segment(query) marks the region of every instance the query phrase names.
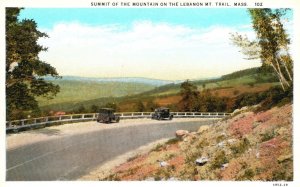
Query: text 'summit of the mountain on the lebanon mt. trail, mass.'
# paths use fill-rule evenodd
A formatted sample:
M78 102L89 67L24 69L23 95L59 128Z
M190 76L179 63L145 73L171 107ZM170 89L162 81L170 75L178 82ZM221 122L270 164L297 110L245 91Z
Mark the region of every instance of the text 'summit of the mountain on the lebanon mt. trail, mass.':
M212 7L210 6L221 7L240 6L247 6L247 2L241 2L230 4L232 3L226 2L91 2L91 6L105 7L114 6L118 6L137 7Z

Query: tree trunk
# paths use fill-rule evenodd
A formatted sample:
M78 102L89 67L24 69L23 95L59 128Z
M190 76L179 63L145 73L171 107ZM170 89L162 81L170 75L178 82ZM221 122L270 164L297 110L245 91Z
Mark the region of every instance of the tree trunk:
M290 87L290 85L284 76L281 71L280 65L277 58L275 56L274 59L275 59L279 74L280 78L281 76L282 82L282 83L287 85L287 87Z
M285 91L285 86L284 88L283 82L279 73L273 63L271 61L271 65L276 73L277 76L281 85L283 90Z

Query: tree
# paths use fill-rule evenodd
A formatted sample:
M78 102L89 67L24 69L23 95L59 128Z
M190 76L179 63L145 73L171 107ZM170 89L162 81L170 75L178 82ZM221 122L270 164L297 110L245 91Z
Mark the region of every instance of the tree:
M119 109L116 103L112 102L114 103L108 102L110 103L107 103L102 107L107 108L111 108L115 110L116 111L120 110Z
M99 106L93 104L90 108L90 110L92 113L96 113L99 112Z
M159 107L159 106L156 102L155 104L153 100L149 100L146 104L146 109L147 111L151 111L151 112L155 110L155 109Z
M136 106L136 111L139 112L144 112L145 111L145 107L142 101L138 100L140 101L137 101L135 105L136 105L135 108Z
M242 36L237 33L233 34L231 38L234 44L238 46L242 49L241 51L244 55L248 56L248 59L260 59L263 65L267 65L272 67L278 78L284 91L292 86L293 76L293 61L289 53L289 48L290 40L283 26L282 21L283 16L286 14L287 9L271 9L265 8L263 9L250 9L248 10L250 14L252 21L253 28L256 33L256 40L250 41L246 36Z
M52 99L59 91L59 86L49 82L46 82L43 77L49 75L58 78L58 74L55 68L39 59L38 54L42 51L46 51L47 49L37 43L38 39L47 36L46 34L37 30L37 25L35 21L26 19L19 21L18 16L21 10L20 8L6 8L6 107L7 119L9 120L23 117L25 112L26 113L34 115L32 111L38 110L38 104L36 97L40 96Z
M193 85L188 79L187 81L183 82L180 87L181 89L180 93L182 97L182 98L179 102L179 108L183 111L198 111L200 110L199 97L199 91L197 90L197 86Z

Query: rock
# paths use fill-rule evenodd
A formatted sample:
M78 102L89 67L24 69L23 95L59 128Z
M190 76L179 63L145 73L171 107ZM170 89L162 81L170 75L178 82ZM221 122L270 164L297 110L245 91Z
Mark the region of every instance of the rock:
M235 109L233 112L233 114L240 112L240 109Z
M278 158L277 161L280 163L292 158L294 156L291 154L287 154L289 155L283 155Z
M160 161L160 163L159 161L160 167L165 167L169 165L168 163L164 161Z
M223 148L225 146L225 142L223 141L217 144L217 146L221 148Z
M222 164L221 169L221 170L225 170L228 166L230 164L226 163L224 164Z
M199 166L202 166L206 164L209 160L207 157L203 157L196 159L195 163Z
M236 142L236 139L230 139L226 141L230 144L232 144Z
M244 111L248 109L248 108L249 107L245 106L240 109L243 111Z
M188 135L189 133L189 131L185 130L178 130L175 132L176 136L176 137L180 138L184 138L183 137Z
M282 127L278 129L276 129L275 133L279 135L287 134L287 129L283 127Z
M209 129L209 126L207 125L203 125L205 126L200 126L200 127L197 132L200 133L202 133L208 129Z
M258 151L256 154L256 155L257 160L260 156L260 153Z

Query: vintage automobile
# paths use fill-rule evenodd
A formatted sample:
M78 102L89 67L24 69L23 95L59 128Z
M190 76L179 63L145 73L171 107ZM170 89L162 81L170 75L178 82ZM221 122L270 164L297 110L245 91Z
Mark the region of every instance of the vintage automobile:
M152 115L152 119L160 120L167 119L171 120L173 119L173 115L170 113L170 109L169 108L161 107L159 108L157 108L155 109L153 114Z
M110 108L101 108L99 111L97 119L97 122L104 123L110 123L114 121L115 122L119 122L120 118L120 116L114 114L114 109Z

